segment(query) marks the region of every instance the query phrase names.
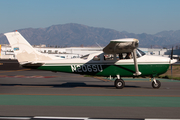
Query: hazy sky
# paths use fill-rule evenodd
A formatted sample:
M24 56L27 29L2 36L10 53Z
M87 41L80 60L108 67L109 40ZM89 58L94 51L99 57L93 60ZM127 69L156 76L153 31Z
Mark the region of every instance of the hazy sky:
M125 31L135 33L144 33L153 34L165 30L180 30L180 0L0 0L0 33L10 32L17 29L30 28L28 27L35 28L44 28L53 25L71 23L76 23L83 24L89 26L96 27L100 27L114 29L120 31Z

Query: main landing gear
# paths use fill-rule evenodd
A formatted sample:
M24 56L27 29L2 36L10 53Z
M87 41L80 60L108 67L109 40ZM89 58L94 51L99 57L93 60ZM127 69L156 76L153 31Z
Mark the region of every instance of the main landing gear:
M118 89L122 89L125 85L125 84L124 80L120 79L116 79L114 83L115 87Z
M152 86L155 90L156 89L160 88L161 84L161 82L160 81L155 79L154 77L153 79Z
M118 89L122 89L125 85L124 79L123 81L120 76L121 75L117 75L117 78L114 82L115 87Z

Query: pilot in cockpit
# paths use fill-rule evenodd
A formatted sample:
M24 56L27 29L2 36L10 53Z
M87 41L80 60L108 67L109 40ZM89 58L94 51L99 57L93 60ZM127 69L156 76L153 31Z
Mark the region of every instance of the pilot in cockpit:
M125 58L126 59L132 59L132 57L131 52L128 52Z
M123 54L121 52L119 55L119 60L123 59Z

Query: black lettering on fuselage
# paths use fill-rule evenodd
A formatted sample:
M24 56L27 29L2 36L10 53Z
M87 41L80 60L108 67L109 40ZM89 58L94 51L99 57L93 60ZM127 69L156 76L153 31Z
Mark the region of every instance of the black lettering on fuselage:
M102 65L71 65L71 68L72 72L81 72L79 73L84 72L102 72L103 70Z

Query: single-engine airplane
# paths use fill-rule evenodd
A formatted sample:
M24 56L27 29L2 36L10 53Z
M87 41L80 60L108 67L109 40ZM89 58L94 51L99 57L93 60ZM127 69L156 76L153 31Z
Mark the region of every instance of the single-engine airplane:
M14 51L16 57L21 66L35 69L52 71L57 72L64 72L82 74L92 75L97 76L112 77L116 77L114 84L117 89L121 89L126 85L122 77L130 77L145 76L149 76L153 79L152 86L154 88L160 88L161 84L160 81L155 79L155 77L166 72L169 68L169 64L176 62L176 60L164 57L156 56L152 56L144 55L146 54L137 48L139 43L138 39L130 38L111 40L109 44L104 48L102 52L99 52L82 56L81 58L67 59L59 59L61 60L53 59L51 56L37 52L27 41L18 31L13 32L9 32L4 34L7 38L11 46Z

